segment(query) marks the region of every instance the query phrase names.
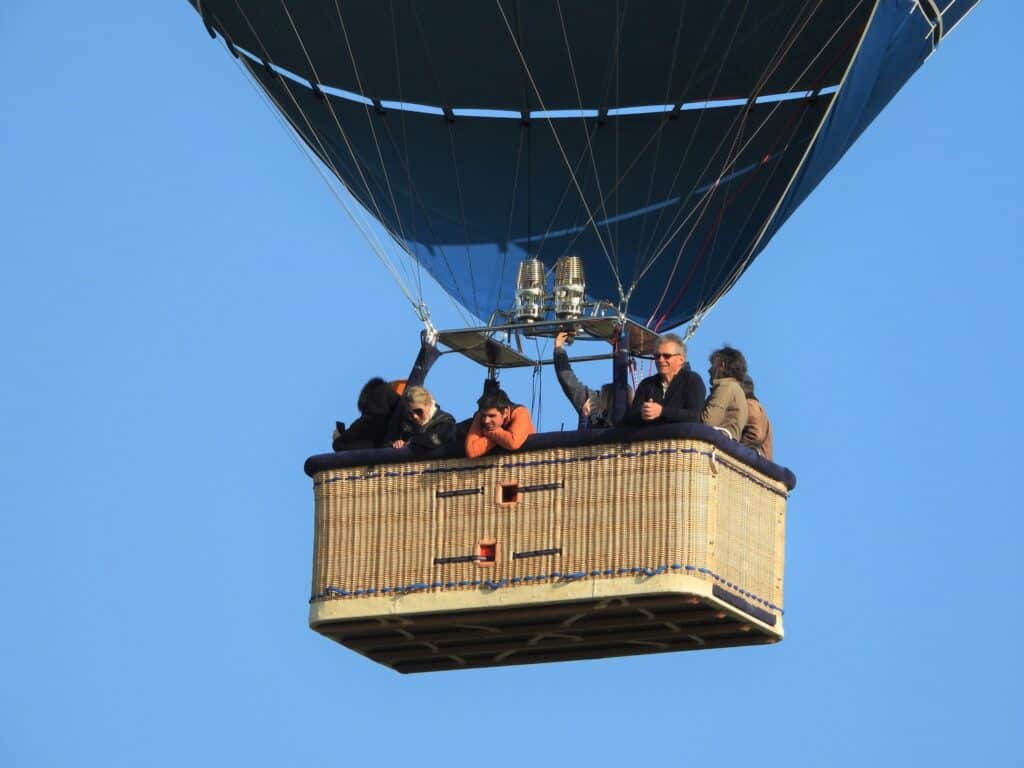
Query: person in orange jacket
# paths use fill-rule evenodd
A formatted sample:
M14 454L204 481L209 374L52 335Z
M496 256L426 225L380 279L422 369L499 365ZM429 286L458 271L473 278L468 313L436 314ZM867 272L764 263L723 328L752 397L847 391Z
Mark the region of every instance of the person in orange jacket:
M486 391L477 401L478 409L474 417L466 438L465 451L467 457L472 458L483 456L496 447L511 451L519 449L528 436L536 432L529 411L525 406L511 403L507 395L503 390L494 388Z

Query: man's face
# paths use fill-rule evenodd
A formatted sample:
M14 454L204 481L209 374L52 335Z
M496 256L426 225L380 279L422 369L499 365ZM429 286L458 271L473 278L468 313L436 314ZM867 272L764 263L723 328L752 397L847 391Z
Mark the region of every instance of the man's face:
M658 373L668 380L671 380L682 368L685 362L685 356L678 344L671 342L665 342L658 345L655 352L655 363Z
M428 420L432 404L430 401L411 404L409 407L409 413L412 420L418 425L423 426Z
M492 431L503 426L509 414L509 409L500 410L496 408L490 408L479 411L482 426L485 431Z

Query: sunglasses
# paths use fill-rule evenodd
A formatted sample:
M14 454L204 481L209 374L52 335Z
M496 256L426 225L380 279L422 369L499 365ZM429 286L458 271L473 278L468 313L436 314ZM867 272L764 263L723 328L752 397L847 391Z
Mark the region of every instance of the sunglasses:
M681 356L681 353L655 353L653 356L654 359L668 359L675 356Z
M411 410L411 414L418 417L423 417L426 413L426 409L422 408L415 408Z

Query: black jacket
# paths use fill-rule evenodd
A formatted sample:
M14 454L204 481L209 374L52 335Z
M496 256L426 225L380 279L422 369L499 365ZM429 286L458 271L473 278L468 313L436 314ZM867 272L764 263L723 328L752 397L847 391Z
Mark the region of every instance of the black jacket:
M333 441L332 446L335 451L375 448L384 446L395 409L401 398L388 383L379 378L373 378L362 388L358 400L358 406L361 416L357 419Z
M706 387L701 377L685 366L672 380L667 390L663 393L660 375L651 376L641 381L636 391L627 419L628 424L638 426L656 424L700 421L706 397ZM651 400L662 405L663 409L662 416L652 422L644 421L641 416L642 405Z
M398 429L392 440L399 439L405 441L407 447L415 454L425 453L443 447L454 442L456 425L452 415L438 408L431 418L422 427L407 415L401 422Z

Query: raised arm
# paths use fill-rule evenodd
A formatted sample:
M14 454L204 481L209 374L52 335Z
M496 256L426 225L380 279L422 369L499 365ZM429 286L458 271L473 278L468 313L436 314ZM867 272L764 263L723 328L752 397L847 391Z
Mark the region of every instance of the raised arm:
M566 351L560 347L556 347L554 354L554 366L559 383L563 391L572 404L575 410L579 413L587 399L596 395L579 381L572 369Z

